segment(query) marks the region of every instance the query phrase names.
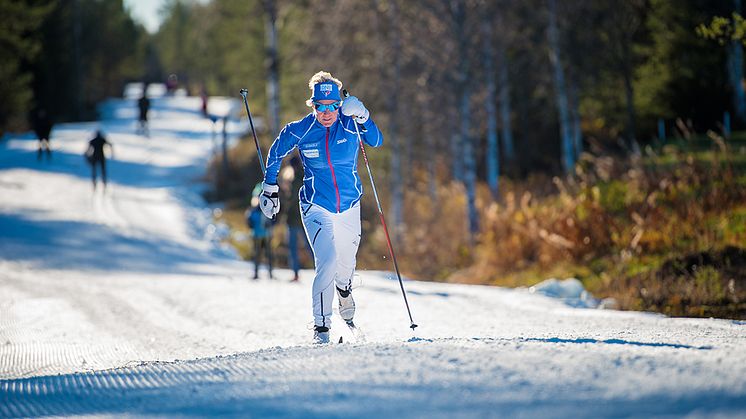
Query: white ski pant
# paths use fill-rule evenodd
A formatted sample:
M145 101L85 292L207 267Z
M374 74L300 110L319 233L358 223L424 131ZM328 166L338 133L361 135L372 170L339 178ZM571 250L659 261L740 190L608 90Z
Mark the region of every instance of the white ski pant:
M359 203L350 209L340 213L333 213L317 205L311 205L301 204L301 211L304 227L308 240L312 247L315 265L315 276L312 288L312 302L314 321L315 325L329 327L331 323L332 307L335 291L335 285L341 289L350 289L352 278L356 263L356 257L361 235L361 229L360 208Z

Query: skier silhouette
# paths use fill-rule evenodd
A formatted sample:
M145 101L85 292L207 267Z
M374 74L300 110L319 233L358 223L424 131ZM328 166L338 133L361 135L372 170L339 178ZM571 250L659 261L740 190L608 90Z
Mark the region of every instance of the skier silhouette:
M37 160L41 160L43 152L46 151L47 160L51 160L50 136L53 124L51 119L45 108L38 108L32 113L31 122L33 129L38 139L38 143Z
M95 191L97 182L97 172L96 167L100 166L102 180L104 189L106 188L107 183L106 160L104 150L104 146L109 145L112 159L114 153L112 144L108 142L101 130L97 130L95 137L91 140L85 154L87 160L91 167L93 188Z
M255 188L251 202L251 206L246 212L246 219L247 225L252 232L254 247L254 280L259 278L258 274L262 251L264 251L267 261L268 266L269 278L273 280L272 269L272 263L273 259L271 245L271 229L273 221L266 218L259 207L259 195L263 189L259 183Z
M293 281L299 281L300 262L299 257L299 244L304 248L306 248L311 256L313 254L305 234L300 215L300 201L299 197L300 189L303 185L303 166L300 158L296 155L290 159L290 167L286 168L287 176L283 175L283 180L287 187L288 193L284 210L286 214L288 255L288 260L290 267L294 273Z
M138 101L139 116L137 133L145 136L149 136L148 118L148 114L150 106L150 101L147 97L147 90L148 86L146 83L143 88L142 96Z

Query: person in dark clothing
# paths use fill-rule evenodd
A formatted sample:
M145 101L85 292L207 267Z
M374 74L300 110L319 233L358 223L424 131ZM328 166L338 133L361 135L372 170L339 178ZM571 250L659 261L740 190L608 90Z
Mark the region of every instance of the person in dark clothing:
M272 263L273 259L271 245L271 229L273 221L264 217L259 206L259 194L261 191L261 185L259 184L256 193L251 202L251 206L246 212L246 220L248 228L251 230L254 244L254 280L259 278L258 274L262 251L264 251L267 261L269 274L269 278L273 280L272 269Z
M299 248L299 237L304 248L308 249L309 254L313 255L308 242L300 216L300 209L299 192L303 184L304 173L302 163L298 156L293 156L290 161L290 167L288 173L290 186L286 188L289 192L287 197L286 210L286 216L288 243L288 261L290 266L294 273L293 281L299 281L299 276L300 264L298 246Z
M208 112L208 102L209 98L206 86L203 84L201 88L200 94L201 102L201 110L202 114L205 118L209 118L210 116Z
M90 142L85 154L86 158L92 169L92 175L93 189L96 190L97 178L97 172L96 167L100 166L102 179L104 188L106 188L107 183L106 160L104 149L105 146L109 146L112 159L114 153L112 144L107 141L101 130L98 130L94 138Z
M143 88L142 97L138 100L139 116L139 121L137 133L141 135L149 136L148 121L148 114L150 106L150 101L147 96L147 83Z
M31 121L33 129L39 141L39 145L37 155L37 160L41 160L43 154L45 150L48 161L51 158L50 136L53 125L52 121L47 112L44 108L38 108L32 115Z

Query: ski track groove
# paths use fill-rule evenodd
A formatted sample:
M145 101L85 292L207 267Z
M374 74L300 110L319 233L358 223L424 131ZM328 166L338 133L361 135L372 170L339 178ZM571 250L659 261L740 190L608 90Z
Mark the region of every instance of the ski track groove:
M377 344L360 346L343 344L326 347L303 346L281 349L269 349L229 356L188 361L146 363L132 367L59 376L44 376L0 382L6 403L0 409L0 416L9 417L51 415L84 415L99 412L117 413L118 406L130 406L132 414L175 414L194 404L219 402L224 398L249 394L249 400L273 399L294 396L304 400L313 399L314 390L321 383L337 392L344 402L347 387L355 382L354 377L339 373L356 362L343 356L360 352L362 358L357 373L365 378L363 388L369 387L374 391L373 398L380 397L392 401L394 406L407 401L418 400L447 415L449 402L438 398L444 391L452 397L471 397L483 407L489 404L490 385L468 382L470 376L488 376L510 387L528 385L521 372L510 371L501 365L483 367L480 361L468 356L468 352L479 352L480 348L462 348L466 354L458 355L443 354L436 348L442 344L436 341L429 343L413 342L402 351L396 346ZM552 383L550 379L539 386L537 403L552 395L547 389L566 386L578 403L596 396L596 384L579 379L563 383ZM451 359L439 369L423 372L417 363L386 366L384 361L395 353L413 361L421 357L437 359L444 355ZM667 357L666 353L677 353L694 349L664 348L660 356ZM151 404L164 393L168 402L162 407ZM562 363L548 369L553 374L562 374ZM701 373L699 365L695 364L689 367L692 376ZM313 376L307 375L309 360L313 363ZM525 344L519 339L506 341L514 345ZM496 341L488 344L503 347L505 342ZM390 376L379 374L393 366ZM213 388L217 390L214 399L207 395ZM340 358L344 360L340 368L334 369ZM418 386L432 389L423 393ZM582 377L587 375L582 369L577 371ZM498 390L500 384L491 384Z
M246 375L252 368L242 367L232 362L224 368L216 367L208 361L198 361L166 363L152 363L130 368L114 370L72 374L60 376L45 376L6 381L0 381L0 388L7 402L0 409L0 417L10 417L79 414L89 410L94 411L105 409L110 402L106 400L113 394L138 401L140 390L168 388L186 388L192 391L211 384L230 381L232 377Z

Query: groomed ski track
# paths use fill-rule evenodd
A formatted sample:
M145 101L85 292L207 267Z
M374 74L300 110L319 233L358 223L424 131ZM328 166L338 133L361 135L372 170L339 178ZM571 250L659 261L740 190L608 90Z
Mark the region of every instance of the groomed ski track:
M36 162L36 141L29 135L7 136L0 144L0 417L126 415L288 417L746 417L746 322L725 320L669 318L654 314L578 308L524 290L406 281L417 330L412 333L395 276L385 272L360 271L363 285L354 291L358 308L355 321L365 333L366 343L358 343L337 315L332 326L332 342L343 336L345 344L310 345L310 271L303 271L300 284L289 283L291 273L279 269L276 280L251 280L252 267L218 245L221 227L212 224L211 211L199 198L200 178L213 147L211 123L199 117L199 98L162 98L153 101L151 138L135 135L135 102L115 99L103 105L102 122L55 125L52 162ZM110 164L110 188L93 192L82 154L96 128L105 130L116 151ZM232 99L214 99L210 111L223 114L242 104ZM228 130L232 139L247 123L235 123Z

